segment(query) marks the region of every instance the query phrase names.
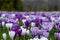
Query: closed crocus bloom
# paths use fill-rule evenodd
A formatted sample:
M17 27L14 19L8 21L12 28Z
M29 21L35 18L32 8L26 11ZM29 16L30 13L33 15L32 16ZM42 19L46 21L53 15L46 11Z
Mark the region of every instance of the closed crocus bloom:
M32 22L31 25L31 27L35 27L35 22Z
M35 24L38 28L39 25L39 21L40 22L38 18L36 18L35 20Z
M60 23L56 23L56 28L60 29Z
M37 35L39 29L37 28L39 27L31 27L31 29L30 30L32 35Z
M4 40L6 40L6 33L3 33L2 36Z
M9 35L12 40L13 40L13 39L15 35L15 31L9 31Z
M28 30L26 30L26 34L29 35L30 35L30 31Z
M47 40L49 39L45 37L41 37L40 40Z
M22 30L20 29L15 32L20 36L22 32Z
M2 23L2 26L6 25L5 24L4 20Z
M26 21L25 24L27 27L31 24L30 23L29 21Z
M25 35L26 33L26 29L22 29L22 31L21 35Z
M54 35L56 39L57 38L59 37L59 33L55 33Z
M13 25L13 23L6 23L6 27L9 29L10 28L11 29Z

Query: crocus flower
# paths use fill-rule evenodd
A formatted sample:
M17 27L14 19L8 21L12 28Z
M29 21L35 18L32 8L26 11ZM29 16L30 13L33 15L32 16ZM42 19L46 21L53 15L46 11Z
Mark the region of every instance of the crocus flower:
M15 32L20 36L22 32L22 30L20 29Z
M15 32L13 31L9 31L9 35L12 40L13 40L14 36L15 36Z
M42 26L41 24L42 28L42 29L50 31L54 26L54 23L52 22L42 22Z
M31 27L35 27L35 22L32 22L31 25Z
M22 31L21 35L25 35L26 33L26 29L22 29Z
M6 26L8 30L10 28L11 29L13 25L13 23L6 23Z
M39 40L39 38L33 38L33 40Z
M6 33L3 33L2 36L4 40L6 40Z
M30 30L26 30L26 34L29 35L30 35Z
M31 24L30 23L29 21L26 21L25 24L27 27Z
M60 23L56 23L56 28L60 29Z
M6 25L5 24L4 20L2 23L2 26Z
M31 27L31 29L30 30L32 35L37 35L38 33L38 29L39 31L38 27Z
M47 40L49 39L45 37L41 37L40 40Z
M49 32L48 32L44 30L38 30L38 34L41 36L48 37L49 36Z
M7 15L5 14L1 14L1 17L5 17Z
M34 39L30 39L28 40L32 40Z
M21 17L22 19L22 15L20 14L16 14L16 18L18 18L20 20Z

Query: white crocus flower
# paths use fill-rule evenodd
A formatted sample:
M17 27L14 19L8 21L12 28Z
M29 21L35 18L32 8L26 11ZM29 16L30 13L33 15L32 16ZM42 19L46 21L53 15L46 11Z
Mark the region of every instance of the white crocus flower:
M60 20L60 17L58 17L58 20Z
M22 21L24 25L26 21L26 20L27 19L23 19Z
M6 40L6 33L3 33L2 36L4 40Z
M2 26L6 25L5 24L4 20L2 23Z
M12 40L13 40L13 39L15 35L15 31L9 31L9 35Z
M11 14L12 17L15 17L15 14Z
M30 31L28 30L26 30L26 34L29 35L30 35Z
M30 39L28 40L32 40L34 39Z
M22 31L21 35L25 35L26 33L26 29L22 29Z
M49 39L45 37L41 37L40 40L47 40Z
M26 16L27 21L29 18L29 16Z
M23 30L24 29L23 26L19 27Z
M35 23L33 21L31 24L32 27L35 27Z
M8 30L10 28L11 29L13 25L13 23L6 23L6 26Z
M33 38L33 40L39 40L39 38Z
M7 14L2 14L1 17L5 17L6 15Z
M56 19L53 17L51 17L51 20L54 21Z

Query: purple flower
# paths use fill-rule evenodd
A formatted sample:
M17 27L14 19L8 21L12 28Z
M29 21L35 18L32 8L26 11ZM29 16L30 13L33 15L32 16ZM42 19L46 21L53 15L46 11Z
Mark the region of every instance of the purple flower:
M49 33L47 31L43 30L39 30L38 33L40 36L48 37L49 35Z
M16 14L16 18L20 19L21 17L22 19L22 14Z
M42 22L42 26L41 24L42 28L42 29L49 30L49 31L54 27L54 23L52 22Z
M11 30L16 32L18 29L17 27L13 27Z
M16 31L16 35L17 34L20 36L22 32L22 30L20 29Z
M37 28L39 25L40 21L37 17L35 20L35 24Z
M56 33L54 34L55 38L56 38L60 39L60 33Z
M31 24L30 23L29 21L26 21L25 24L27 27Z
M56 23L56 26L59 30L60 28L60 23Z
M30 29L32 35L37 35L38 33L38 29L39 31L38 27L34 27Z

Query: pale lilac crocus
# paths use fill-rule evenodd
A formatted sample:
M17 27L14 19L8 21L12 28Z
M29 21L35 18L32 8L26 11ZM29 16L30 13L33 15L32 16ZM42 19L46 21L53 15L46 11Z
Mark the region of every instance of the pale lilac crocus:
M49 31L54 27L54 23L52 22L42 22L42 26L41 24L42 28L40 29L48 30Z
M32 35L37 35L38 33L38 29L39 31L38 27L31 27L31 29L30 30Z

